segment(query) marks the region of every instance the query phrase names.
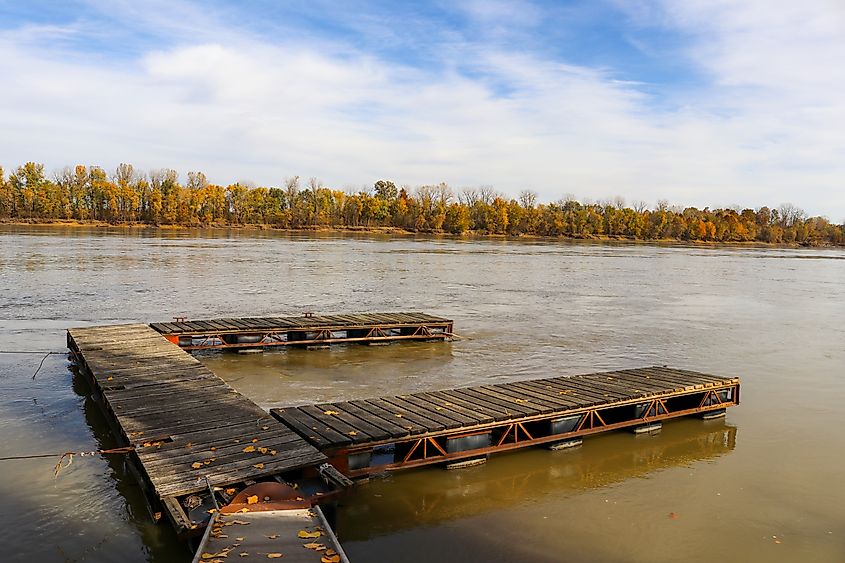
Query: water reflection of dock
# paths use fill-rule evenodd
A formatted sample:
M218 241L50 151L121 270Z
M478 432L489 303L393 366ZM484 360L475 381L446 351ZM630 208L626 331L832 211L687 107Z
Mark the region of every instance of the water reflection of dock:
M518 506L547 495L565 495L603 487L646 476L651 473L713 459L730 453L736 446L737 428L721 421L701 422L691 421L667 425L659 436L637 439L630 436L600 436L584 442L583 451L551 452L537 452L529 461L522 455L511 455L498 459L496 463L476 472L425 472L398 476L395 481L372 481L345 499L337 513L337 529L344 541L360 541L381 535L473 516L514 506ZM610 438L621 438L610 444L600 444ZM599 452L591 451L593 447L601 448Z

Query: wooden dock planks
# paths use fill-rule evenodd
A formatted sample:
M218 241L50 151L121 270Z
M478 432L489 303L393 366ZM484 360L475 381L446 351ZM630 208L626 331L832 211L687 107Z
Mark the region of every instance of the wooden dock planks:
M650 367L566 377L556 377L375 398L371 399L274 409L270 412L330 456L390 442L407 443L428 437L445 438L492 430L505 450L516 446L517 438L507 442L509 425L520 424L534 425L534 429L548 428L549 421L580 413L588 413L582 424L584 432L643 423L633 409L640 404L646 409L644 417L664 418L737 404L739 379L664 367ZM726 390L734 387L737 393L723 405L707 403L708 390ZM547 434L528 441L553 441L554 434ZM601 417L602 413L619 417L606 423ZM625 407L624 413L612 413L612 409ZM654 411L646 410L653 401ZM442 441L431 446L442 448ZM519 430L527 435L526 426Z
M154 330L164 335L179 334L202 334L216 332L272 331L277 330L284 331L292 329L309 332L328 329L368 328L378 326L413 326L430 324L439 325L452 324L452 320L423 313L415 312L413 313L381 313L303 316L295 317L254 317L231 319L198 320L149 324Z
M319 464L326 460L325 456L300 436L225 383L194 358L147 325L133 324L71 329L67 332L69 345L78 356L91 377L107 411L113 418L125 442L136 446L135 454L152 489L159 498L174 497L204 490L206 485L197 478L208 476L213 484L221 486Z

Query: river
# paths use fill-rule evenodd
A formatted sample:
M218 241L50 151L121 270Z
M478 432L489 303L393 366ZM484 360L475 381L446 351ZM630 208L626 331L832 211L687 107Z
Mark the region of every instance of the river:
M173 231L0 226L0 350L64 350L66 327L111 323L165 321L177 315L200 318L299 314L306 310L325 312L418 310L453 318L460 341L341 347L323 351L291 350L254 355L203 353L201 361L264 408L660 364L742 378L742 403L720 421L681 420L667 422L659 434L637 437L623 432L590 437L576 451L529 450L494 456L483 466L453 472L431 467L374 478L345 497L336 510L338 534L352 562L548 562L569 561L646 562L688 560L842 562L845 554L845 250L797 249L495 240L180 230ZM77 458L54 479L55 458L0 462L0 561L127 561L188 562L190 555L168 527L150 524L138 489L119 456ZM50 355L33 381L41 356L0 354L0 456L92 450L112 445L105 423L64 354Z

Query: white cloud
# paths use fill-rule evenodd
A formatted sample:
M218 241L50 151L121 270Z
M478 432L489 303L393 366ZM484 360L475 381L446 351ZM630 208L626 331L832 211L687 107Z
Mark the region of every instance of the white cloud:
M583 199L621 194L631 201L664 199L690 205L775 205L788 200L838 221L845 218L842 155L845 151L845 104L836 98L845 88L842 68L826 68L831 57L842 59L845 34L835 5L814 6L830 17L801 16L800 6L786 16L768 15L770 2L741 11L709 2L674 4L648 11L693 37L688 57L714 78L705 91L687 93L675 111L654 105L638 84L620 82L607 70L586 68L472 42L451 43L448 57L459 57L475 72L463 75L448 64L436 69L415 68L381 59L342 42L269 40L204 17L202 32L192 36L198 22L190 21L179 41L125 60L69 53L42 40L22 41L18 32L0 33L0 73L11 86L0 89L0 158L7 167L34 158L53 168L82 161L112 167L125 160L143 168L172 167L184 171L202 169L218 183L247 179L273 185L287 175L317 176L334 186L370 184L381 177L412 184L446 181L455 186L489 184L513 194L529 186L551 201L570 191ZM154 23L178 34L168 13L157 13ZM179 14L193 14L190 5L179 7ZM80 33L74 25L59 33ZM777 42L784 33L793 39Z

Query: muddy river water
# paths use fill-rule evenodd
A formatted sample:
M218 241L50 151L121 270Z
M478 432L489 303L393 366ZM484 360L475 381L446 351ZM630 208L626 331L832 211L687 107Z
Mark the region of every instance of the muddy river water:
M335 510L337 533L353 562L744 561L845 561L845 250L661 246L648 245L192 231L148 231L2 227L0 231L0 350L63 351L67 326L166 320L178 315L201 318L298 314L306 310L321 312L419 310L452 318L462 339L449 343L410 343L376 347L350 346L321 351L290 350L253 355L206 353L199 357L212 370L263 407L349 399L467 385L661 364L742 378L742 403L720 421L681 420L667 422L659 434L638 437L622 432L587 438L576 451L526 450L492 457L484 466L456 471L428 468L376 477L347 495ZM190 561L190 555L167 527L150 524L140 492L119 456L78 458L54 479L55 458L0 462L0 561ZM41 355L0 354L0 456L92 450L113 445L104 421L64 354L49 355L33 381Z

